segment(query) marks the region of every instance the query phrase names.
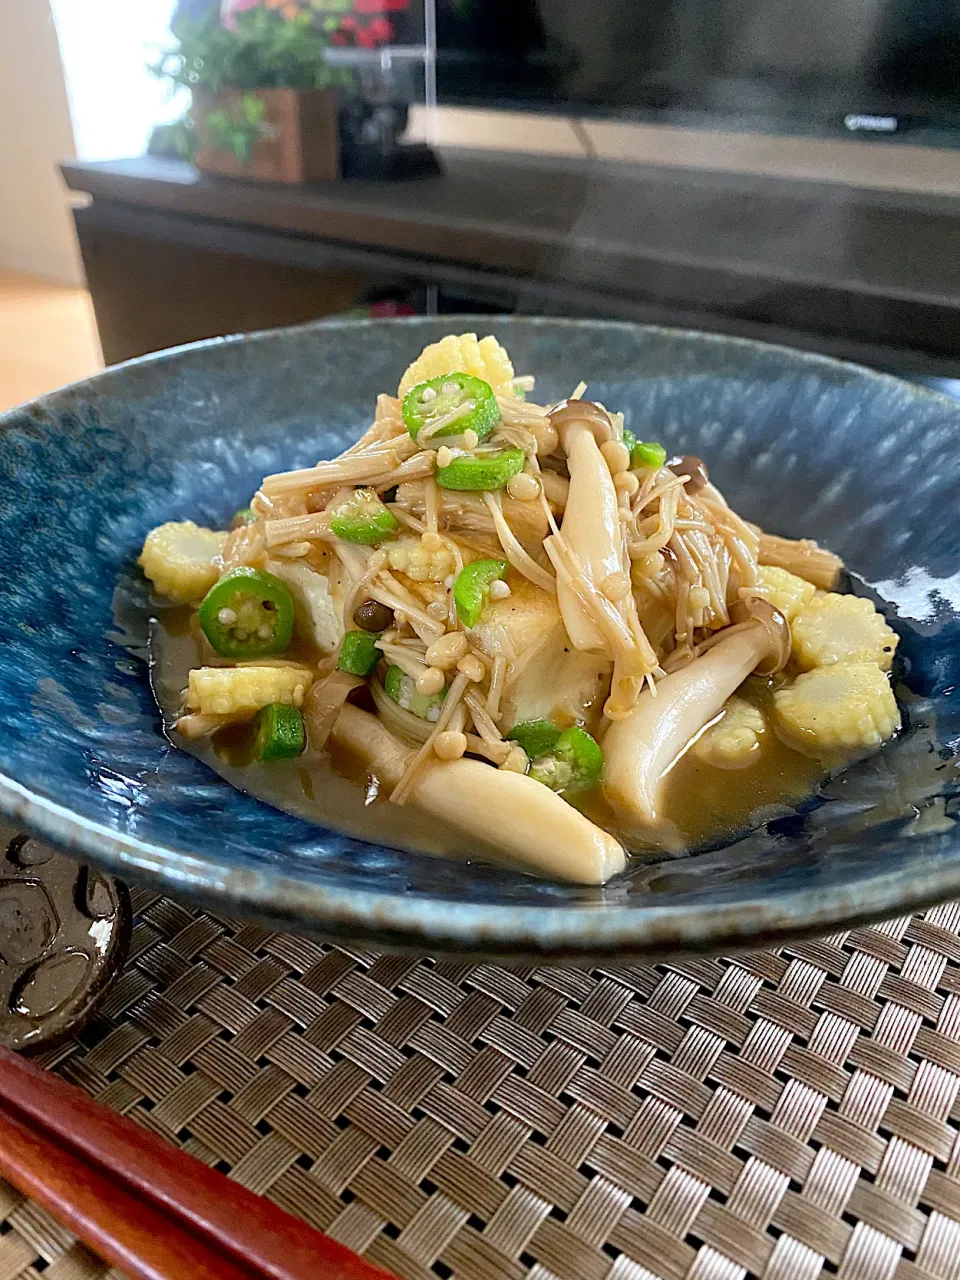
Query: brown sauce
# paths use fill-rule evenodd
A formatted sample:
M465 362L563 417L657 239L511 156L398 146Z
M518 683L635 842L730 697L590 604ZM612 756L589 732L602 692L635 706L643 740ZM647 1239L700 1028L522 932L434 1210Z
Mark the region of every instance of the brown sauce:
M408 806L396 807L379 795L375 780L357 776L349 762L309 752L297 760L266 763L252 761L252 736L248 726L234 726L220 731L215 738L189 742L179 737L174 728L189 670L202 662L189 610L173 608L152 625L150 645L153 688L171 740L206 763L232 785L276 807L367 841L388 843L437 855L500 861L496 849L484 847L451 826ZM675 764L666 782L665 811L672 819L656 852L679 852L724 842L768 819L788 813L826 777L825 766L786 747L768 727L749 766L738 769L720 769L699 760L690 750ZM596 822L617 836L632 853L647 857L655 850L619 829L613 814L597 792L579 806ZM738 693L765 711L773 694L770 683L757 678L747 681Z
M306 820L330 826L362 840L389 844L444 856L498 861L495 849L480 845L435 817L427 818L412 807L391 805L368 778L351 776L348 761L338 761L339 772L330 756L308 752L297 759L266 763L251 761L252 735L248 726L233 726L218 733L214 739L184 740L173 727L181 707L189 670L200 664L199 648L189 621L189 610L165 610L160 621L152 623L150 636L151 680L168 736L178 747L196 756L231 784L263 801Z
M767 727L748 766L734 769L716 767L699 759L694 750L688 750L672 767L665 782L663 811L670 818L662 833L658 833L658 849L676 853L725 842L767 820L790 813L828 775L824 765L787 747L774 735L768 710L772 700L772 681L751 677L738 691L738 696L763 710ZM618 827L616 816L598 793L581 806L593 820L619 837L624 846L638 854L650 853L649 847Z

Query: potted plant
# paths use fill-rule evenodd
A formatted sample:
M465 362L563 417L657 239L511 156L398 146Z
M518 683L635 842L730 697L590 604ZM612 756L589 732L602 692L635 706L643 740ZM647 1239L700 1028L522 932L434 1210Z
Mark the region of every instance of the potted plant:
M340 134L338 93L355 87L356 72L348 66L332 64L326 57L329 46L376 48L393 38L393 24L384 14L407 9L411 0L223 0L219 6L206 0L190 0L171 24L178 46L163 53L153 70L159 75L191 90L194 104L187 120L196 167L207 173L294 184L335 179L340 175ZM180 154L184 151L182 131L178 136Z

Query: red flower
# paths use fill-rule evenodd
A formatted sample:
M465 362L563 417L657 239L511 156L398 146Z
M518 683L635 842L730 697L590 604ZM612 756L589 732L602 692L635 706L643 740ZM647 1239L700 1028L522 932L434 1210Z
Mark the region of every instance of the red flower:
M336 31L331 34L330 39L332 44L339 46L347 45L348 41L346 36L341 31Z
M222 25L229 30L237 30L236 15L257 7L261 0L221 0L220 16Z
M367 33L378 43L388 43L392 37L393 33L393 28L391 23L386 19L381 17L370 22L367 28Z
M340 30L351 31L356 28L356 21L353 17L348 15L343 18L340 23Z
M388 299L384 299L374 303L369 306L368 314L370 318L390 318L404 316L416 316L416 310L408 304Z
M365 14L377 14L382 13L385 7L384 0L354 0L353 7L356 13Z
M371 49L376 47L377 43L376 37L372 35L368 29L359 29L356 34L356 42L358 46L365 48Z

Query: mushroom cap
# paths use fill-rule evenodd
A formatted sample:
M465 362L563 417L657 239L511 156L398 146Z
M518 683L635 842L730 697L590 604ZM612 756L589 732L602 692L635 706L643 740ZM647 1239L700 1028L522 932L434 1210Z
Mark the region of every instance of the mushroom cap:
M607 442L616 438L612 419L606 409L594 402L582 400L563 400L550 411L550 421L562 436L563 428L574 425L590 427L598 446Z
M684 475L689 477L686 486L687 493L694 494L699 492L709 484L709 477L706 465L700 458L694 455L683 455L670 458L665 464L668 469L678 476Z

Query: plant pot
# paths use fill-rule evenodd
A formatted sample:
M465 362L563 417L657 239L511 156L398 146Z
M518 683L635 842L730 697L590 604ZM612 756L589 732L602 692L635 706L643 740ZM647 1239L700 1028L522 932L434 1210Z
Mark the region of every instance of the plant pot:
M301 91L285 88L258 90L225 90L215 97L195 93L194 112L197 141L196 167L204 173L294 185L339 179L340 173L337 96L332 89Z

